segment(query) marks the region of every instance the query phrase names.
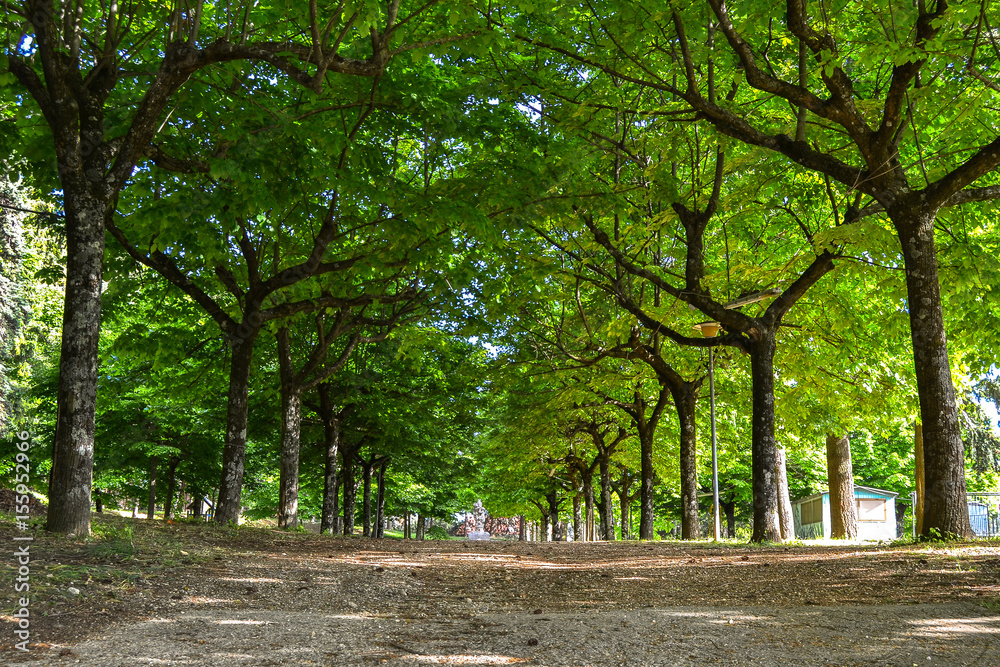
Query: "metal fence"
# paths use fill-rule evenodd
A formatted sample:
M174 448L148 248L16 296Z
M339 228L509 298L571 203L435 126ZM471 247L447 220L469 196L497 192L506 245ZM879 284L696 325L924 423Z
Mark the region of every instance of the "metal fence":
M995 537L1000 536L1000 493L967 493L967 499L970 522L976 537Z

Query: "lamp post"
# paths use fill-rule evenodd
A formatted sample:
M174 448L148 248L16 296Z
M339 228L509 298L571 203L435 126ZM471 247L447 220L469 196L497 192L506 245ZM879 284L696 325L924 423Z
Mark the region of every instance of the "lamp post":
M709 347L709 371L711 438L713 505L713 538L717 543L721 538L720 505L719 496L718 473L717 440L715 409L714 380L714 347ZM693 326L707 338L714 338L722 326L716 322L704 322Z

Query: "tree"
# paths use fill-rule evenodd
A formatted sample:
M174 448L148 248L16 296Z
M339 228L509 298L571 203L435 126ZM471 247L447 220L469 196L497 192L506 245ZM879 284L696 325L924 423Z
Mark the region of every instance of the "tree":
M883 213L895 229L906 269L908 309L925 445L929 508L923 534L970 535L957 404L949 365L934 226L942 209L996 198L1000 193L990 175L1000 162L1000 140L991 126L981 133L970 126L984 116L997 85L988 75L1000 54L982 45L990 31L987 7L953 8L948 1L893 7L890 24L882 21L883 7L859 2L835 14L810 8L801 0L789 1L784 22L774 23L767 12L746 9L736 18L722 0L707 0L707 8L699 4L667 14L651 14L642 7L610 18L609 4L588 12L586 20L600 26L584 49L573 49L572 57L613 76L672 96L722 133L742 143L770 150L839 184L849 208L848 222ZM714 86L733 90L724 100L713 97ZM958 94L969 101L961 106L950 103ZM621 59L614 61L602 58L608 51ZM786 131L795 126L795 138Z
M377 78L395 53L459 37L434 34L442 22L425 23L424 6L401 16L399 0L390 1L383 16L373 6L363 5L349 16L336 7L325 20L315 4L291 13L283 3L255 3L220 11L204 11L204 3L174 4L164 17L160 6L143 3L91 5L27 0L5 4L6 34L22 36L7 45L7 66L22 88L17 92L36 105L23 115L23 129L32 142L28 150L44 160L55 158L64 213L67 244L66 291L58 401L59 405L47 525L50 530L86 535L89 527L100 310L105 226L111 223L117 202L139 163L157 152L153 142L163 122L163 113L192 74L208 67L238 61L261 62L306 89L320 91L328 75ZM231 487L239 471L231 463L223 519L234 519ZM156 72L149 84L135 85L134 71ZM53 183L52 174L38 169L39 181ZM49 134L39 135L34 128L42 118Z

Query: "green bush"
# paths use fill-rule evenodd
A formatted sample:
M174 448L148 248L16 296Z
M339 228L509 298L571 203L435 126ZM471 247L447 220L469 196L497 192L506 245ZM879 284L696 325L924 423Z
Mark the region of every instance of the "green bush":
M428 539L434 539L438 540L449 539L449 536L445 528L438 526L432 526L426 531L425 538Z

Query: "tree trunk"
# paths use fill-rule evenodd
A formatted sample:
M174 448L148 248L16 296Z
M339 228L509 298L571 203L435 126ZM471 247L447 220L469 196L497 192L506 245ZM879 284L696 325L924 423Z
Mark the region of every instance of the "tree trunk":
M753 505L753 530L751 542L782 542L778 511L778 496L775 476L776 448L774 433L774 399L773 386L774 378L773 359L775 351L775 341L773 332L760 331L758 339L752 344L751 357L752 387L752 483Z
M923 526L925 502L925 476L923 434L922 424L918 421L915 425L914 439L915 459L915 477L916 507L915 511L916 533L923 536Z
M826 440L827 464L831 514L831 538L856 540L858 536L858 523L854 489L850 445L848 436L837 436L828 432Z
M337 458L340 445L340 422L334 410L330 395L329 385L322 383L317 388L320 400L320 416L323 422L324 430L324 485L321 518L321 533L332 532L337 532L338 501L338 473Z
M559 529L559 516L557 492L551 491L546 497L548 502L549 524L551 528L551 535L548 536L547 541L556 541L560 538Z
M923 439L925 494L922 534L926 537L942 536L969 537L973 535L968 511L964 467L964 449L960 433L958 412L949 362L940 289L934 233L935 212L921 211L918 204L912 208L902 206L888 211L900 238L906 271L906 280L915 372L919 396Z
M523 514L518 517L518 540L523 542L527 540L526 518Z
M407 540L411 539L411 522L410 511L407 509L404 513L404 531L403 539Z
M628 471L623 470L618 492L621 514L620 518L621 528L621 540L627 540L631 538L630 530L631 524L630 499L630 494L631 480L628 475Z
M363 480L363 493L362 522L363 536L368 537L372 535L371 525L372 521L371 502L371 484L375 458L373 453L368 460L363 462L362 476Z
M149 480L147 512L147 520L155 520L155 515L156 495L157 477L158 457L154 455L150 459Z
M685 540L697 539L701 537L698 498L698 492L696 422L697 391L691 384L685 382L682 390L674 393L674 400L680 428L680 474L681 496L681 537Z
M299 469L301 422L301 394L297 387L282 387L282 440L280 458L279 515L278 525L282 528L294 528L298 523Z
M544 541L548 542L552 541L552 527L549 520L549 516L547 512L541 512L541 518L540 541L544 540Z
M418 513L417 516L416 539L419 541L423 541L425 538L425 525L426 519L422 514Z
M354 463L356 448L343 448L343 471L341 481L343 489L343 535L352 535L354 532L355 509L356 499L356 488L354 476Z
M103 504L102 499L100 495L95 494L95 504L97 513L103 513Z
M640 429L640 453L641 457L640 476L640 507L639 540L653 540L654 507L653 509L655 473L653 465L653 444L654 435L652 426Z
M726 521L727 537L731 539L736 537L735 522L735 501L732 497L727 503L720 498L720 506L724 512L726 517Z
M787 478L786 451L782 448L776 448L775 455L775 479L777 487L779 524L782 540L791 540L795 538L793 515Z
M175 458L170 463L168 470L168 475L167 496L164 505L164 509L163 518L165 522L170 520L173 515L173 509L176 487L176 471L181 460Z
M66 241L67 247L64 306L62 326L59 375L56 398L56 420L48 494L49 502L46 523L46 530L83 537L90 535L90 513L94 455L94 443L101 312L101 298L105 236L104 224L111 208L110 204L84 194L85 185L71 186L69 177L63 176ZM60 162L60 171L68 167Z
M610 461L608 456L603 456L599 465L602 502L600 520L601 538L608 541L614 541L615 537L611 479L610 474Z
M376 502L375 537L384 539L385 519L385 475L389 461L389 457L384 457L380 464L377 476L377 483L378 487Z
M246 446L249 379L251 367L254 343L257 331L253 330L244 338L234 341L231 357L228 399L227 422L223 455L222 475L219 487L219 495L214 514L215 521L222 524L238 523L241 512L241 496L245 462Z
M573 503L573 513L572 517L573 531L572 541L583 541L585 538L581 536L583 523L582 504L581 502L582 498L582 493L574 493L572 501Z
M590 469L582 471L584 500L585 506L585 524L583 538L586 541L595 541L595 503L593 481L593 471Z

